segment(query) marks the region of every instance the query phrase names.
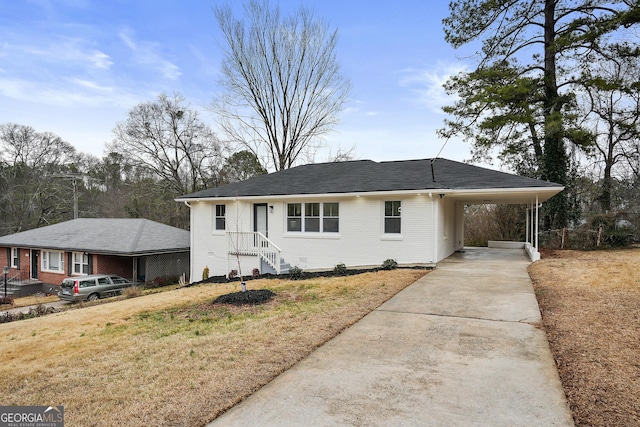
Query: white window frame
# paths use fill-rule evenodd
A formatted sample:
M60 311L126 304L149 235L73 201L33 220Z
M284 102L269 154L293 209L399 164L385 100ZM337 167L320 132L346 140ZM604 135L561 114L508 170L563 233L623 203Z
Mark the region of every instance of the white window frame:
M11 254L10 267L14 268L18 268L19 262L19 248L15 247L11 247Z
M340 227L340 216L339 212L340 206L339 202L328 201L326 202L291 202L286 204L286 208L285 227L286 233L299 234L304 234L310 236L335 236L339 235ZM325 231L325 220L329 219L333 220L337 219L338 231ZM337 205L338 215L325 215L325 205L330 205ZM318 230L307 230L307 219L313 219L318 221ZM294 215L290 215L290 205L300 205L300 216ZM300 230L290 230L290 220L300 220ZM306 205L318 205L317 217L315 214L315 209L308 210ZM313 215L306 215L310 210Z
M59 273L64 274L64 251L53 251L41 250L41 270L45 272ZM57 256L57 260L58 266L56 269L51 269L51 262L52 256Z
M286 203L286 216L285 218L286 222L285 229L287 233L299 233L304 232L304 218L303 213L305 208L304 203L297 202L295 203ZM290 224L291 220L300 221L300 230L290 230ZM296 212L294 207L293 215L290 208L294 205L299 205L299 212Z
M224 232L226 229L226 204L214 204L213 207L213 231L216 232ZM223 228L218 228L218 220L221 219L223 224ZM219 211L219 207L223 208L224 212L223 211L223 215L218 215Z
M322 203L318 202L310 202L308 203L304 203L303 222L303 231L309 233L317 233L321 232L322 228L322 216L321 211L322 207ZM312 227L316 228L318 229L309 229Z
M72 252L72 275L89 275L89 257L87 253L81 252ZM78 263L78 256L80 261ZM86 269L82 268L86 266Z
M324 233L328 233L335 234L339 233L340 229L340 217L339 213L340 207L338 202L326 202L322 203L321 210L321 231ZM328 220L332 220L337 218L337 225L338 231L326 231L326 225ZM331 215L331 209L329 209L329 215L327 215L327 211L328 205L333 205L337 205L337 215Z
M382 205L383 223L382 225L383 229L383 234L386 236L402 236L402 200L385 200ZM399 232L391 232L387 231L387 219L398 219L400 224L399 225ZM399 203L398 209L398 215L395 215L393 211L393 204L392 207L392 211L391 215L387 215L387 203Z

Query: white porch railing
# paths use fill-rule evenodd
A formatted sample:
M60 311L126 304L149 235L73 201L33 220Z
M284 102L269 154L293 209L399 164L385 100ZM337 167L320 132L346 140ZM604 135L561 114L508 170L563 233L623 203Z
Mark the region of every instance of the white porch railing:
M255 256L264 261L275 270L278 275L280 274L281 264L281 249L260 232L232 232L227 232L227 251L229 255L236 255Z

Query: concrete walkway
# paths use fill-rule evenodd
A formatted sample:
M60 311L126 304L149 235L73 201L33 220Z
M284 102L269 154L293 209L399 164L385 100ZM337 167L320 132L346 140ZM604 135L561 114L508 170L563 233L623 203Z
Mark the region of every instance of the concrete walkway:
M465 248L464 253L457 253L439 264L438 268L413 284L251 396L212 422L209 426L543 426L572 426L573 423L544 332L537 327L542 319L527 271L529 261L523 250Z
M14 314L15 313L28 313L32 309L36 309L38 305L37 304L15 308L0 311L0 315L4 315L6 313ZM42 304L46 307L61 308L72 303L68 301L55 301Z

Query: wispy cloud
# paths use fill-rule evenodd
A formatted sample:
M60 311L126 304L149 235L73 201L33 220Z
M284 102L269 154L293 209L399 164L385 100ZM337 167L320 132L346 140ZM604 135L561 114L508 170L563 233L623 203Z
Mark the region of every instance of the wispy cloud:
M95 50L91 52L88 58L93 62L94 67L101 69L109 69L113 63L108 55L100 51Z
M7 60L15 62L15 64L26 64L41 63L71 66L78 68L83 68L87 67L99 69L109 69L113 63L109 55L100 50L89 48L81 38L63 37L54 37L44 43L40 40L34 41L27 40L13 43L5 43L2 49Z
M134 61L140 64L155 70L161 74L164 78L172 80L178 80L182 74L179 67L170 61L162 57L158 52L160 49L160 44L146 41L136 41L130 30L124 29L118 33L123 43L130 49L134 56Z
M31 103L62 107L75 106L94 107L124 105L133 105L140 100L137 95L124 89L106 85L93 81L75 78L64 79L60 81L50 82L13 78L4 78L0 75L0 97L5 97L21 101L27 101Z
M44 40L38 37L33 37L27 32L19 36L15 33L4 32L5 40L1 48L3 69L0 73L0 95L6 98L50 105L78 105L91 106L113 104L119 101L109 98L119 91L121 95L126 94L127 90L114 90L109 83L114 80L112 70L114 62L110 56L102 50L95 48L90 41L79 36L55 35Z
M401 71L402 77L399 82L400 86L408 89L416 95L415 101L428 107L435 112L442 113L441 108L446 105L452 102L453 98L445 92L443 85L451 76L467 70L467 67L461 63L450 63L438 62L432 68L426 69L409 69Z
M70 82L78 86L104 93L113 93L115 89L111 86L102 85L97 82L78 78L73 78L75 79L70 79Z
M343 111L344 114L358 114L360 113L366 116L376 116L381 113L377 111L366 111L365 107L366 107L367 103L363 101L358 100L354 100L350 106L346 107Z

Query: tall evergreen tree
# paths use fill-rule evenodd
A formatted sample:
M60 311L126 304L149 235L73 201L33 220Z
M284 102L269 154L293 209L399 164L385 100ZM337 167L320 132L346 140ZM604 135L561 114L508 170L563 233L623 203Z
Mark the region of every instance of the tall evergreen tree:
M479 63L476 70L453 77L446 85L447 92L459 95L460 100L443 110L452 116L440 134L446 137L458 135L473 143L475 158L486 156L497 147L501 159L523 173L569 186L569 162L567 142L583 148L593 143L594 135L580 120L575 93L581 86L579 66L588 53L598 55L603 45L625 36L624 29L640 21L639 4L631 0L462 0L450 2L450 15L444 21L446 41L457 48L480 39ZM549 228L567 226L569 210L568 192L562 192L547 203L544 225Z

